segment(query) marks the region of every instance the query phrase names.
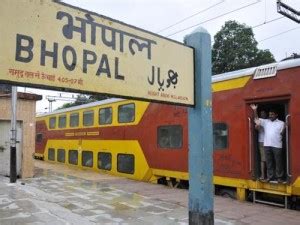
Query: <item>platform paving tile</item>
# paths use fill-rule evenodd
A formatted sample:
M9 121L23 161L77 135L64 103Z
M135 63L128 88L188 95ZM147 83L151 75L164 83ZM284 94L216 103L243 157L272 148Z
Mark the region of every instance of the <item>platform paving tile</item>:
M39 164L35 172L35 178L20 180L15 184L10 184L8 178L0 176L0 224L59 224L73 224L77 225L102 224L106 225L114 224L118 225L135 224L150 225L155 224L159 225L176 224L181 225L188 224L188 190L172 189L164 186L134 181L126 179L85 171L68 170L53 164L47 167L48 164ZM262 224L299 224L300 215L298 211L287 210L256 204L241 202L216 196L214 209L216 225L227 225L234 224L239 225Z

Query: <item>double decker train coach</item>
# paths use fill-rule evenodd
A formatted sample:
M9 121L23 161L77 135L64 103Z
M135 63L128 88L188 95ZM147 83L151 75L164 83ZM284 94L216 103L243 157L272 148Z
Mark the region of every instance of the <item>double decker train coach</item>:
M295 59L273 64L231 72L213 76L212 81L213 98L212 105L213 109L214 171L214 182L217 193L234 196L240 200L246 200L250 195L253 201L285 206L296 206L298 202L300 193L300 106L300 59ZM143 181L162 183L175 187L179 186L188 187L188 111L187 107L120 99L108 99L106 100L60 110L38 116L36 124L36 149L35 156L48 161L63 163L69 166L84 168ZM285 121L286 129L283 141L286 183L266 182L260 181L260 162L257 143L257 133L254 128L253 113L250 104L258 104L258 111L276 108L279 115L279 119Z

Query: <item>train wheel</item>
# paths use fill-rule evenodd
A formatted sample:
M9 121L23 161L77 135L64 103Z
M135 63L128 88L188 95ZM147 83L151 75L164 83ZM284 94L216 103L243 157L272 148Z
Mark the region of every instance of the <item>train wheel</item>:
M166 182L167 180L167 185L172 188L177 188L179 186L180 182L180 180L173 178L167 178Z
M219 191L219 195L226 198L236 199L236 194L235 190L229 189L225 188L227 189L222 189Z

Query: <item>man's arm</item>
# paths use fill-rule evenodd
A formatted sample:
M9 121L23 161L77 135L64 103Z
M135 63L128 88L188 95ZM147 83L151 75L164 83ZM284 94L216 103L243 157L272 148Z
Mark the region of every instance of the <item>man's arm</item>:
M260 127L261 126L257 111L257 105L255 104L251 104L250 106L254 113L254 121L256 125L255 127L258 131Z
M257 119L258 119L257 106L256 104L251 104L250 106L252 109L254 113L254 118Z
M255 123L255 128L258 132L259 130L260 132L261 126L260 124L257 124L256 120Z
M281 133L279 134L283 135L285 131L286 125L285 127L285 122L283 122L283 127L282 125Z

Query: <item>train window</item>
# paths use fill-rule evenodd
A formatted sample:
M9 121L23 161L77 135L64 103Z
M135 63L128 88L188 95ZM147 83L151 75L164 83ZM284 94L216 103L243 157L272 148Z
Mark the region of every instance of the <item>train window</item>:
M182 147L183 137L183 130L181 125L171 125L167 126L162 126L158 127L157 135L158 145L161 148L177 148L177 149Z
M77 165L78 163L78 151L76 150L69 150L69 154L68 152L69 156L69 164Z
M66 115L60 115L58 119L58 127L61 128L65 128L66 126Z
M82 166L88 167L92 167L93 165L93 152L89 151L82 151Z
M118 111L118 122L120 123L124 123L133 122L135 118L135 106L132 102L131 104L121 105L119 106Z
M56 117L51 117L49 120L49 128L51 129L55 129L56 125Z
M70 116L70 125L69 123L70 127L78 127L79 125L79 113L72 113Z
M99 109L99 124L102 125L107 124L111 124L112 122L112 109L110 106L109 108L105 108Z
M83 112L83 125L86 126L92 126L94 122L94 111L92 110L88 111Z
M228 128L227 124L223 123L214 123L213 126L213 148L216 149L226 149L228 146Z
M122 173L133 174L134 174L134 155L130 154L118 154L117 159L117 171Z
M111 170L111 168L112 158L111 153L103 152L99 152L98 155L98 168L100 169L107 170Z
M41 133L37 133L36 136L36 142L38 143L42 142L43 138L43 134Z
M49 148L48 151L48 160L54 161L55 159L55 149L53 148Z
M65 149L58 149L57 152L57 161L60 162L65 163Z

